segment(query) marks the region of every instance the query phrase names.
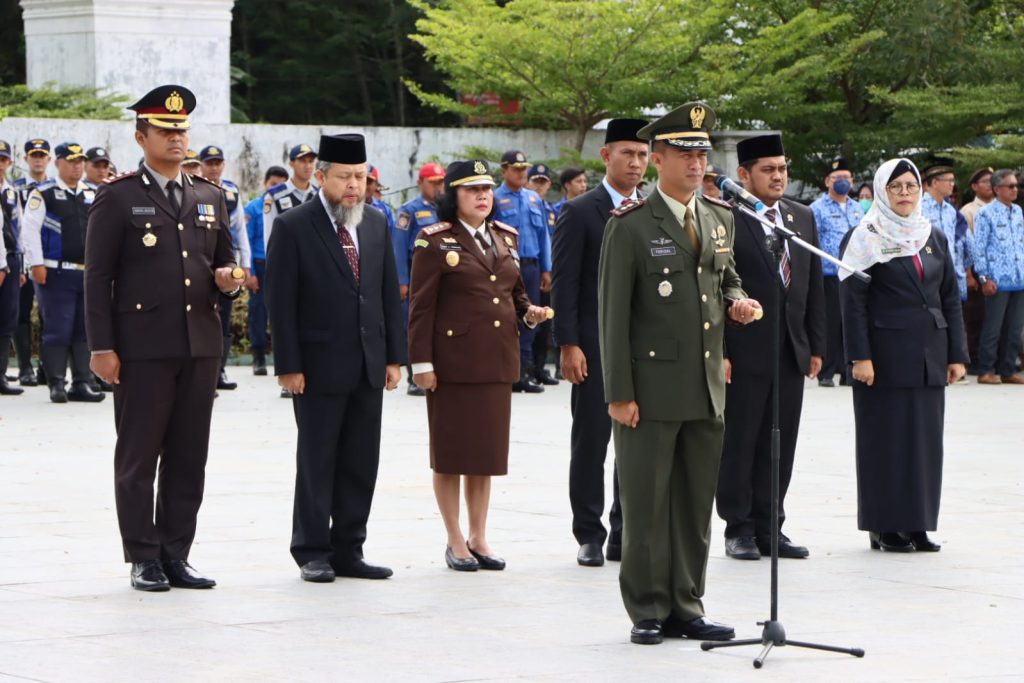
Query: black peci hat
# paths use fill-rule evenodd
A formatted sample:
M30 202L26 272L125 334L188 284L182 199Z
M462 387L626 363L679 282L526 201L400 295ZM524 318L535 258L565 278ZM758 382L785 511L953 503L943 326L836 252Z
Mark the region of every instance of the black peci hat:
M608 144L621 141L646 142L637 135L640 130L648 125L649 121L643 119L627 118L611 119L607 125L604 143Z
M366 151L364 135L359 134L340 134L336 135L321 135L317 156L322 161L332 163L349 164L353 165L366 163L368 159Z
M781 135L777 134L767 134L744 139L737 144L738 164L742 164L762 158L769 157L785 156Z

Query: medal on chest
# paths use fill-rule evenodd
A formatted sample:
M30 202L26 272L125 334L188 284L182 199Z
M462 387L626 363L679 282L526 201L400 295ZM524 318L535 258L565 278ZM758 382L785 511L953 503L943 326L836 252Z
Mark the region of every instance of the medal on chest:
M658 293L662 298L666 298L670 296L673 292L673 288L672 284L667 280L663 280L665 281L660 282L657 289Z
M455 251L447 251L445 258L446 263L451 267L457 267L460 261L460 257L459 252Z

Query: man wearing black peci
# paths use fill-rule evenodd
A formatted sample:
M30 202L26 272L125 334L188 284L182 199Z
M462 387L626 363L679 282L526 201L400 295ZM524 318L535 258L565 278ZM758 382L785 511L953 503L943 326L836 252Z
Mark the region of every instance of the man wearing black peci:
M602 523L605 502L604 465L611 433L611 422L604 396L598 329L598 266L604 230L613 209L641 197L636 189L648 166L648 143L637 138L637 131L648 123L641 119L616 119L609 122L601 155L607 174L597 187L564 204L559 214L553 241L553 278L552 305L559 315L554 319L556 343L561 347L561 367L564 377L573 384L571 398L572 417L569 493L573 514L573 533L580 546L576 560L583 566L601 566L606 558L601 549L608 538L607 559L617 561L621 558L622 517L618 499L618 477L613 478L613 497L609 517L611 532L607 532Z
M274 369L280 385L292 395L297 428L297 463L291 551L304 581L331 583L337 575L380 580L392 575L391 569L366 563L362 555L379 462L383 389L393 390L399 382L407 353L397 271L387 221L383 213L365 203L367 159L363 135L322 136L316 169L317 195L276 218L267 253L266 300L275 347Z
M214 394L222 351L218 297L221 292L237 297L244 279L233 259L225 197L218 186L180 171L188 144L189 116L196 106L195 95L180 85L159 86L130 107L136 114L135 139L145 154L140 168L101 185L90 212L85 247L85 316L92 371L113 386L117 442L115 448L115 496L125 559L132 564L131 586L143 591L164 591L172 587L211 588L216 582L197 573L187 561L196 530L196 517L202 501Z
M779 525L785 520L783 501L791 478L804 389L804 376L814 379L821 369L826 343L826 325L821 259L799 247L786 244L781 263L777 266L765 243L769 230L741 210L733 210L736 224L735 260L745 291L765 307L766 324L725 328L725 369L727 377L724 443L717 490L717 511L726 522L725 545L727 556L737 559L755 560L770 552L771 524L771 448L773 341L770 319L776 289L783 309L780 355L780 417L781 453ZM788 170L781 135L770 134L742 140L737 146L740 179L746 189L766 206L760 213L769 222L791 230L811 244L819 244L813 212L801 204L783 198L788 182ZM788 558L807 558L809 551L780 534L779 555Z

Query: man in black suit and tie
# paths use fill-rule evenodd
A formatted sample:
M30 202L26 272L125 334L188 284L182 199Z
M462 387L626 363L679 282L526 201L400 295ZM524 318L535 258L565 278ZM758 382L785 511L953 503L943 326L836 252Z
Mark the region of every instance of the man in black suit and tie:
M558 315L554 321L555 341L561 348L560 362L564 377L572 384L571 403L572 418L569 493L573 516L573 533L580 546L576 560L583 566L600 566L604 564L603 542L608 538L607 559L620 561L622 524L617 477L613 481L613 500L609 516L610 536L601 522L604 511L604 464L611 433L611 422L605 401L599 347L598 316L598 267L604 231L612 209L640 197L637 187L642 180L648 164L648 144L637 137L637 132L649 122L639 119L614 119L608 123L604 145L600 152L607 174L597 187L564 204L558 218L552 246L553 270L552 304Z
M725 415L725 434L717 493L717 514L726 521L726 556L753 561L770 552L771 507L772 325L774 289L784 307L780 353L780 430L781 436L779 525L785 520L783 502L792 474L804 389L804 376L816 378L825 355L826 325L821 259L798 247L786 244L782 262L777 266L766 245L767 228L740 210L735 210L736 234L734 249L737 269L747 293L765 306L765 321L757 325L727 327L725 331L725 368L728 385ZM743 140L738 144L739 176L745 188L766 206L761 215L769 221L790 230L817 247L819 243L813 213L803 205L783 198L788 184L787 162L780 135L769 134ZM780 533L779 552L782 558L803 558L809 555L807 548L794 544Z
M320 196L276 218L267 254L266 279L267 306L275 345L275 373L281 386L292 392L298 434L296 480L291 551L305 581L332 582L336 575L379 580L391 576L391 569L364 562L363 545L378 470L383 390L396 388L407 357L398 279L387 221L382 213L364 202L368 160L362 135L321 136L316 175Z

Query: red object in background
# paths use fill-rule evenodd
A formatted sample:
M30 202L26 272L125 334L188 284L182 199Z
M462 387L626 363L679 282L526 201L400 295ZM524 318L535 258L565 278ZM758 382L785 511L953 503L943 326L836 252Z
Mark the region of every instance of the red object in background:
M506 101L494 93L485 93L481 95L465 94L461 96L462 103L477 107L483 107L491 109L497 109L504 116L467 116L467 123L474 125L506 125L518 123L518 115L522 103L518 100Z

